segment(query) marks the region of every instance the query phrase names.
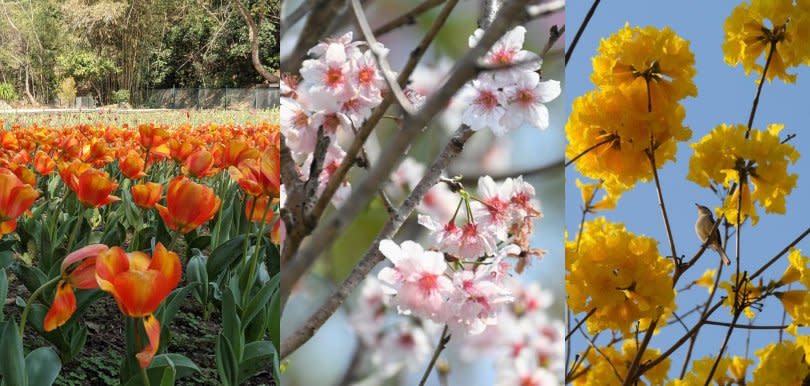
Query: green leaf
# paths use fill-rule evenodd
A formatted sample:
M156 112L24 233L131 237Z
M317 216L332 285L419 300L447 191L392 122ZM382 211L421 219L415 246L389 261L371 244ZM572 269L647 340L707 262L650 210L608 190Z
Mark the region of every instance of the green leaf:
M201 372L200 368L190 359L181 354L169 353L165 354L155 355L149 369L170 366L176 370L176 379L181 379Z
M245 235L241 235L229 240L221 245L211 252L207 262L208 278L216 278L222 271L231 266L242 257L243 253L244 243L247 236Z
M163 373L163 375L160 381L159 385L162 386L174 386L175 378L175 372L174 368L170 367L166 367Z
M53 384L61 371L62 365L59 357L55 351L48 347L41 347L28 354L25 359L25 363L28 379L28 384L32 386L49 386Z
M250 343L245 346L245 353L243 359L239 365L239 381L240 383L244 382L253 376L259 370L267 368L267 364L278 354L273 344L269 341L256 341Z
M0 374L2 374L5 385L21 386L28 385L24 359L22 341L16 323L11 321L2 323L2 336L0 336Z
M230 288L226 288L223 293L222 306L222 332L228 339L237 361L241 358L242 353L242 349L244 345L244 336L242 333L242 324L239 317L239 311L236 304L237 304L232 291Z
M271 298L278 289L280 277L280 275L276 275L270 280L265 283L255 296L251 298L243 313L242 322L245 325L249 324L256 315L270 303Z
M207 307L209 302L208 291L208 273L206 267L206 257L202 255L196 255L189 260L186 271L187 279L190 283L197 283L198 285L195 289L194 294L203 307Z
M216 364L220 380L224 386L234 386L238 385L239 365L231 344L227 337L221 333L218 337L216 344Z
M4 269L10 266L14 260L14 253L10 250L9 250L4 250L0 251L0 269ZM10 249L10 245L9 248Z
M163 335L169 331L169 326L176 315L180 307L185 301L188 295L188 293L198 285L197 283L190 283L184 287L177 288L170 294L156 313L156 316L160 322L161 328L161 334Z
M119 222L110 227L102 236L100 242L102 244L113 246L114 245L121 245L125 240L127 234L126 229L123 224Z
M5 268L0 268L0 299L5 300L8 293L8 279ZM4 307L0 307L0 322L4 321Z
M29 291L33 293L35 291L48 280L47 276L39 268L28 266L24 264L16 265L16 273L18 277Z

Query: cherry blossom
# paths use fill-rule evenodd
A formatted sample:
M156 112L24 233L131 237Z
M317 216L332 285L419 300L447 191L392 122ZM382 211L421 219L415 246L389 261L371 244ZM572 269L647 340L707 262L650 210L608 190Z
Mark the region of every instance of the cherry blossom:
M535 72L529 72L521 75L515 83L505 89L506 97L508 101L505 114L500 123L505 127L512 129L518 128L525 122L542 130L549 126L549 113L547 108L544 104L558 97L561 93L560 83L554 80L540 81L540 76Z

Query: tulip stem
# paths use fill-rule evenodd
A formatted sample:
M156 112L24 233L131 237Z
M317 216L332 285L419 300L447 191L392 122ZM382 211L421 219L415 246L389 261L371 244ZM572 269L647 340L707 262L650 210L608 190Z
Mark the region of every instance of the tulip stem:
M255 276L258 263L260 257L262 242L264 235L264 231L267 224L265 220L271 208L269 201L263 212L262 218L260 219L261 223L257 236L257 242L253 257L251 258L247 284L242 299L249 299L253 284L255 280ZM253 210L257 206L258 196L254 200Z
M143 380L143 384L146 386L151 386L147 371L145 370L147 369L139 366Z
M67 244L67 253L70 253L78 235L79 230L81 226L83 219L84 208L80 202L79 204L77 214L77 219Z
M42 293L60 280L62 276L58 276L45 283L35 290L31 295L25 305L23 312L21 316L20 325L20 335L23 335L31 305Z

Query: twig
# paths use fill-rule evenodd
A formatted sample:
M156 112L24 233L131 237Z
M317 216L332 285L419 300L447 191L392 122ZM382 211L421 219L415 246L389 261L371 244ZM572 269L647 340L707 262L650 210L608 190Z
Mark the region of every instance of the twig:
M701 313L701 319L705 319L710 305L712 302L718 288L724 266L722 259L720 259L716 276L711 290L709 296ZM697 337L699 331L696 331L694 335L691 337L690 342L682 367L680 378L682 379L686 372ZM720 218L716 223L720 224ZM715 231L713 231L708 234L710 234Z
M570 332L566 335L565 340L568 341L573 333L575 331L581 327L583 323L585 323L589 317L590 318L595 312L597 308L592 308L582 319L577 322L577 323Z
M388 22L381 26L374 29L373 34L376 36L381 36L403 26L415 24L415 18L425 13L448 0L426 0L409 11Z
M789 325L755 325L747 324L749 325L742 324L738 324L734 326L735 328L757 330L783 330L789 327ZM708 320L704 323L708 325L724 326L728 327L731 326L731 322L724 322Z
M309 49L317 43L322 38L335 14L337 14L343 3L342 1L324 0L318 0L312 5L311 10L302 31L303 31L292 52L285 58L281 62L282 72L296 73L304 60Z
M658 200L669 242L673 259L677 261L678 257L667 212L659 177L657 171L657 167L655 159L655 147L651 143L650 149L647 150L647 155L650 162L654 178Z
M536 19L550 15L565 10L565 0L552 0L554 1L549 1L539 4L535 4L527 6L526 13L526 21Z
M284 21L281 25L281 30L280 35L283 36L289 31L289 29L299 22L312 8L312 7L316 2L316 0L306 0L301 3L295 10L288 15L284 17Z
M358 0L349 0L356 21L371 51L374 55L381 72L389 87L389 90L393 95L397 102L408 115L414 114L415 110L413 106L405 95L402 89L397 81L394 77L393 72L389 64L385 58L384 53L380 51L380 46L374 35Z
M810 234L810 226L808 228L784 248L759 269L750 276L750 280L752 281L764 272L768 268L777 261L791 249L809 234Z
M596 9L600 2L600 0L594 0L594 1L585 18L582 23L579 27L575 35L569 48L566 50L564 63L567 65L573 53L575 48L585 29L589 23Z
M605 139L591 146L575 156L564 164L564 167L567 167L575 162L580 158L590 152L601 146L614 141L619 138L616 134L611 134Z
M494 180L502 180L508 178L514 178L520 176L529 176L540 175L554 171L560 171L563 165L563 160L556 160L549 163L521 170L515 170L491 174L463 175L461 181L463 184L473 184L477 182L480 177L489 176ZM449 175L459 174L450 172Z
M441 353L446 347L450 340L451 336L449 333L447 324L445 325L442 331L441 336L438 342L431 359L427 367L424 372L419 384L419 386L424 386L426 383L433 368Z
M766 77L766 75L771 63L773 54L774 54L776 47L776 43L771 41L769 52L766 61L757 89L750 113L747 125L747 129L745 135L746 140L750 137L750 133L754 119L758 106L761 93Z

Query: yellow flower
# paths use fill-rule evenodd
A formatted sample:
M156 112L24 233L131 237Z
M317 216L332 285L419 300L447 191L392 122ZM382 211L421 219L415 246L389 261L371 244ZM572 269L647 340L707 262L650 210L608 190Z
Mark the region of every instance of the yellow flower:
M616 205L619 195L614 194L612 195L610 191L606 191L605 195L602 199L597 201L595 200L598 190L602 188L603 182L599 182L587 184L582 182L579 178L575 183L580 190L583 204L587 211L591 212L614 209Z
M586 312L596 309L586 324L591 334L606 329L622 331L626 335L630 333L630 328L639 320L642 330L653 320L661 316L661 322L675 307L674 300L675 294L672 283L673 262L659 255L656 241L648 237L635 235L627 231L623 224L608 222L605 218L599 217L584 224L578 252L576 240L567 240L566 245L566 288L569 305L574 313Z
M618 386L622 384L616 373L623 377L628 373L629 367L637 353L638 349L635 339L625 339L622 345L621 353L613 346L599 348L603 355L590 350L585 358L590 365L589 370L582 376L573 381L573 385L578 386ZM643 374L647 382L639 384L663 385L671 363L668 357ZM660 355L660 350L647 347L642 355L641 363L655 359Z
M701 277L697 279L694 283L700 286L704 287L710 292L714 285L716 273L716 269L707 269Z
M652 179L652 169L646 152L651 146L651 139L655 144L656 167L660 168L667 162L675 159L676 142L687 140L691 137L691 131L682 124L686 112L683 107L677 103L669 104L666 110L661 109L650 114L646 109L646 91L640 90L614 88L610 89L592 91L575 99L566 127L566 133L569 143L566 149L567 159L573 159L581 154L586 153L576 160L576 168L583 175L595 180L601 180L611 199L617 199L621 192L631 189L638 180L646 181Z
M800 386L807 375L810 374L810 368L805 361L804 356L804 350L792 341L782 341L784 342L771 344L755 352L760 362L753 372L753 379L749 386L787 386L791 385Z
M808 295L808 289L810 289L810 271L808 271L807 266L809 260L807 256L803 256L800 249L792 248L788 257L789 265L782 277L776 285L786 285L798 281L806 288L798 289L794 286L792 290L779 292L775 292L776 297L781 301L786 312L791 316L793 324L797 324L806 325L810 324L810 295Z
M779 133L784 126L779 124L770 124L767 131L751 130L749 139L745 138L746 126L721 124L698 142L691 145L694 151L689 163L689 170L687 178L701 186L708 187L714 184L721 184L728 189L734 184L740 184L740 174L745 175L744 184L736 189L734 194L726 198L723 209L719 209L730 223L736 224L739 195L742 191L742 210L739 221L744 222L747 216L751 216L753 225L759 220L754 206L756 202L768 213L785 213L785 198L796 185L798 174L788 174L788 166L795 163L799 157L799 152L789 144L780 142ZM748 182L754 186L752 192Z
M752 360L739 357L730 358L726 357L720 359L717 367L712 377L712 381L711 385L725 385L738 384L740 380L744 379L747 366L753 362ZM675 380L671 381L667 386L702 386L706 384L707 379L716 359L715 357L706 357L692 362L691 370L687 373L683 379Z
M800 249L792 248L789 253L788 258L789 264L779 281L779 283L783 285L790 284L799 280L803 277L808 263L808 259L806 256L802 256Z
M773 43L774 50L766 77L771 82L775 76L789 83L795 82L796 74L787 74L787 69L808 61L810 57L807 43L810 32L810 4L806 1L798 0L799 5L794 5L792 0L752 0L751 3L742 3L734 9L724 24L725 39L722 47L726 63L732 66L742 65L746 75L753 71L761 74L765 66L757 63L761 56L764 64Z
M744 306L744 313L749 319L753 319L756 316L751 308L751 303L757 301L764 291L761 287L752 285L750 281L746 279L741 283L742 287L740 291L736 292L737 304ZM719 288L724 289L727 294L723 304L728 307L731 313L734 314L735 300L735 292L734 288L737 281L737 275L733 274L730 280L719 283Z
M593 71L591 79L595 85L601 88L616 87L624 87L635 88L646 97L648 80L653 111L669 109L669 105L687 96L697 96L697 89L692 79L696 72L694 55L690 50L688 41L678 36L669 28L660 29L653 27L631 27L626 23L623 28L600 42L598 53L593 59Z

